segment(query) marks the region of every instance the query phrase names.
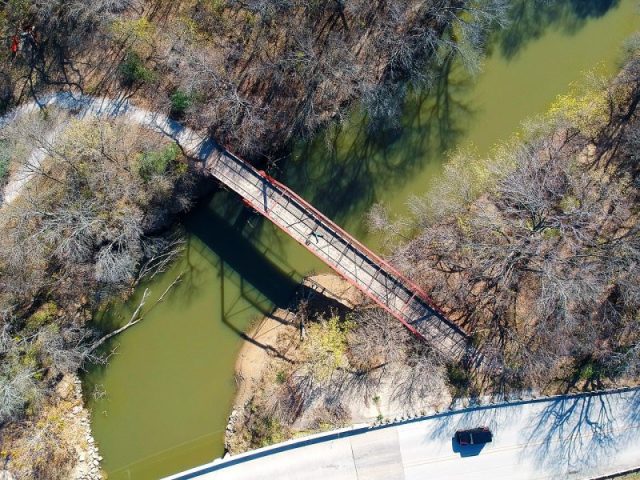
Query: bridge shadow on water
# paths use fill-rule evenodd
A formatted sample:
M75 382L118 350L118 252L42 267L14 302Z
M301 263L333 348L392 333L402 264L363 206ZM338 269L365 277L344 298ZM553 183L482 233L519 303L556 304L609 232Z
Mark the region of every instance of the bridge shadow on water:
M208 286L202 285L198 277L198 266L189 261L190 250L195 250L207 259L208 264L215 269L220 280L215 287L220 289L219 294L220 302L218 316L226 327L242 338L263 347L245 333L247 311L252 311L256 315L270 315L274 309L291 307L296 297L313 295L301 282L307 271L301 272L287 260L285 252L286 245L283 236L276 233L275 227L268 226L264 218L243 205L234 193L225 191L216 191L208 202L204 202L186 219L185 226L192 236L186 254L188 268L180 285L182 297L189 301L189 296L200 295Z

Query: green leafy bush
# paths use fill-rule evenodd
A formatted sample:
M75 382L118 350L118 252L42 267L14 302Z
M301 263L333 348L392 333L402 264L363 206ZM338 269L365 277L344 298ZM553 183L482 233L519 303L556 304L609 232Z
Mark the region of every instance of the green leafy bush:
M471 380L468 372L459 366L457 365L449 365L447 368L447 375L448 381L452 390L452 395L457 398L468 396L470 395Z
M129 52L120 66L119 69L124 84L130 86L139 83L147 83L152 82L155 78L153 71L146 67L140 56L134 52Z
M0 140L0 185L3 185L7 179L9 173L10 157L9 152L7 146L7 142Z
M160 150L142 153L139 157L138 162L138 172L141 178L147 183L154 175L162 175L168 170L172 163L176 161L180 153L180 150L177 144L173 143Z
M171 114L174 116L179 116L183 115L188 108L193 104L193 99L192 95L180 90L176 90L170 95L171 107Z
M25 329L29 332L34 332L39 330L44 325L53 321L58 313L58 307L55 302L48 302L43 305L27 319Z
M278 371L276 375L276 382L279 384L283 384L286 382L287 378L287 376L285 372L283 371Z

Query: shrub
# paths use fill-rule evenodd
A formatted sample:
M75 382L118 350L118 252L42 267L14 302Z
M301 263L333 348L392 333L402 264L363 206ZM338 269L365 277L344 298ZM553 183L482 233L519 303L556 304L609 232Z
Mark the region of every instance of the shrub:
M122 77L122 81L124 85L129 86L139 83L148 83L153 81L155 77L153 71L146 67L140 56L134 52L128 52L122 64L120 65L119 70Z
M6 182L9 172L10 159L7 146L6 145L6 141L0 141L0 186Z
M332 316L328 320L321 318L316 322L309 325L307 338L302 346L303 355L308 361L307 365L309 374L318 381L327 381L336 369L344 367L348 364L347 354L347 336L354 323L349 320L342 320L337 316Z
M28 318L25 327L27 331L32 332L38 331L44 325L51 322L56 316L58 312L58 308L55 302L48 302L43 305L34 313Z
M131 39L135 42L143 42L150 43L155 32L155 27L145 17L133 20L129 19L117 19L112 25L112 30L114 34Z
M161 175L167 171L169 166L177 159L180 153L180 150L177 144L174 143L158 151L146 152L140 155L138 162L138 172L141 178L147 183L154 175Z
M469 373L459 366L457 365L449 365L447 368L447 377L452 390L452 395L455 397L461 397L468 396L471 383Z
M171 107L171 115L178 117L184 114L187 109L193 104L193 97L185 92L180 90L176 90L170 95Z
M264 416L257 422L252 433L254 440L260 448L284 441L287 436L286 430L279 420L270 416Z

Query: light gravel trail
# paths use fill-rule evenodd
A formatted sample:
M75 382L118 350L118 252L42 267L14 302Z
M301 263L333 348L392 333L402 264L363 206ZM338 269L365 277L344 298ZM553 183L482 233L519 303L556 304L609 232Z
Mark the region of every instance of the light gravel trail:
M543 399L467 409L450 412L381 428L358 428L344 431L341 435L324 434L313 439L304 438L221 460L166 478L173 480L201 479L206 480L426 480L496 480L589 479L640 467L640 388L629 390ZM481 448L474 446L460 448L452 439L456 430L488 425L494 434L494 441Z
M33 101L17 108L0 118L0 128L22 117L47 107L55 107L72 112L78 118L113 118L120 117L130 123L142 126L167 136L178 143L185 153L193 159L204 160L217 148L212 140L201 135L195 131L171 119L166 115L134 106L129 100L123 100L83 95L76 95L66 92L62 92L42 97L38 102ZM37 147L23 163L19 169L12 175L4 189L2 197L2 204L7 205L13 202L23 191L34 174L39 168L47 153L41 149ZM58 134L64 129L64 125L45 136L45 143L52 143Z

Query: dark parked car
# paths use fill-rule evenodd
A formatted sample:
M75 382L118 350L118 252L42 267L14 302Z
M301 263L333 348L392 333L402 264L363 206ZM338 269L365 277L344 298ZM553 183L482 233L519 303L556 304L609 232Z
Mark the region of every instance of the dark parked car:
M455 433L455 437L459 445L472 445L483 444L488 443L492 441L492 432L486 427L479 427L474 429L464 430L460 430Z

